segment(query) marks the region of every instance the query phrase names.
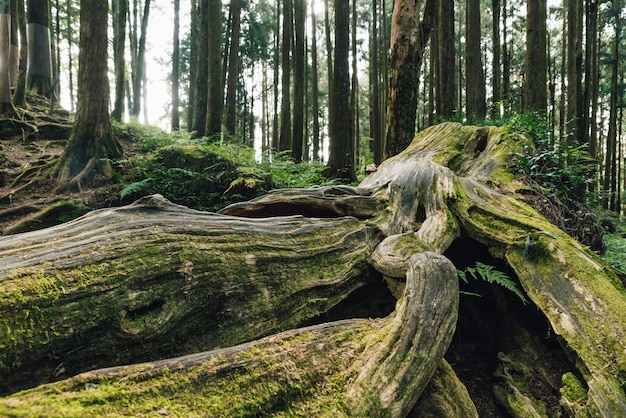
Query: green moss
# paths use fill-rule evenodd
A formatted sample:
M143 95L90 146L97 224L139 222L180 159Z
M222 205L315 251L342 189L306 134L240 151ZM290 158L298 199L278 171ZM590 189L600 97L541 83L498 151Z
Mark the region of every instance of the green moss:
M572 373L568 372L562 376L561 383L560 394L564 397L570 402L583 404L586 403L587 397L587 389L579 379Z
M333 337L320 345L317 333L301 333L293 336L273 338L244 349L236 349L233 353L216 354L201 363L181 369L153 368L150 364L134 366L118 376L114 372L104 376L85 375L19 393L7 398L0 398L0 416L26 416L53 417L170 415L175 416L237 417L266 415L271 416L345 416L343 396L353 372L350 367L356 355L363 350L362 338L371 328L366 320L333 332Z

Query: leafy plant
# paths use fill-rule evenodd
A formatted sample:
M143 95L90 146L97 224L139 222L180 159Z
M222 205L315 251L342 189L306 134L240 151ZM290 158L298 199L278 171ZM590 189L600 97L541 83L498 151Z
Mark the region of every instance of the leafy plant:
M481 280L490 284L494 284L502 287L508 290L517 296L524 304L528 303L527 299L514 281L507 275L503 272L498 270L493 266L484 264L480 262L476 262L475 267L468 267L463 270L457 270L459 278L465 283L469 283L469 277L470 277L476 280ZM474 296L480 296L479 294L471 292L461 291L462 294Z
M606 234L605 238L607 241L607 250L603 258L612 266L622 272L626 273L626 259L623 254L626 254L626 234L615 233L611 234Z
M145 190L150 182L153 181L153 178L149 177L140 181L125 185L120 191L120 199L123 199L128 196L137 193L139 193Z
M545 118L533 112L513 117L510 122L517 130L525 133L533 140L534 146L527 146L524 152L517 154L512 160L511 169L515 174L527 176L547 190L549 196L565 197L577 200L583 200L585 187L594 181L594 172L596 165L596 161L587 151L587 145L572 145L564 138L559 141L554 141L549 123Z

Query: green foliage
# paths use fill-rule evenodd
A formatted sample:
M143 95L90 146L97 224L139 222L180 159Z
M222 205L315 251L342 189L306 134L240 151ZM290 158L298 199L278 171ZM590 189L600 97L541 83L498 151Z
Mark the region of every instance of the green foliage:
M131 195L140 193L146 190L149 183L155 180L151 177L148 177L140 181L128 184L123 187L119 192L121 200Z
M516 130L524 133L533 140L534 146L527 146L524 152L516 155L512 160L510 168L515 174L527 176L547 190L549 196L564 197L582 201L587 184L593 183L596 162L587 151L587 145L571 145L567 140L554 141L551 134L551 129L547 119L533 112L521 115L517 115L511 118L510 122Z
M273 154L271 160L264 158L262 162L257 162L254 150L249 147L232 143L225 143L207 142L203 148L208 151L233 162L241 173L260 179L266 179L272 188L291 188L308 187L327 184L329 180L323 174L326 167L319 162L297 163L289 158L290 152Z
M457 270L459 278L465 283L469 283L469 276L476 280L481 280L490 284L494 284L502 287L508 290L517 296L524 304L528 303L527 299L514 281L507 275L505 273L498 270L493 266L484 264L480 262L476 262L475 267L468 267L463 270ZM481 296L475 293L462 291L461 293L463 294L475 296Z
M112 125L114 136L120 139L122 138L127 139L136 144L141 151L146 152L154 151L162 147L189 142L189 134L185 132L178 132L168 133L157 127L146 125L142 125L135 121L127 124L122 124L112 119Z
M140 125L136 123L124 124L112 121L115 137L133 142L143 154L117 161L116 178L122 184L117 199L129 202L142 196L157 193L176 203L200 210L216 211L229 204L259 196L271 189L309 187L331 183L324 175L325 166L320 163L296 163L289 158L289 153L280 153L264 157L262 162L257 161L254 149L236 142L210 138L191 139L188 134L178 132L169 134L157 128Z
M604 259L612 266L617 269L626 274L626 257L623 255L626 254L626 226L622 225L621 228L617 227L614 233L606 234L605 238L607 242L607 249L604 255Z

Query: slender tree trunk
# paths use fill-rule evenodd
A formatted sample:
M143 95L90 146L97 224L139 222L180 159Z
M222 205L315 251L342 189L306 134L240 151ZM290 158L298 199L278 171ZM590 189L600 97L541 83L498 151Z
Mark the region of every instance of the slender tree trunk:
M524 113L533 110L545 115L547 108L547 63L546 46L547 0L527 0L527 7L526 32L526 51L524 71Z
M196 98L196 93L197 89L196 82L196 78L198 62L197 58L198 52L198 9L196 0L191 0L190 25L190 47L189 70L188 100L187 115L187 131L191 132L194 128L194 117Z
M599 45L598 28L598 3L595 1L590 1L591 12L588 24L591 28L591 32L590 36L592 40L591 45L591 68L590 72L591 78L590 98L591 102L590 107L591 111L590 122L589 154L598 161L598 110L599 88L598 43ZM590 191L595 191L597 184L597 172L596 175L596 180L590 184ZM596 171L600 168L596 166Z
M271 146L272 152L278 151L280 147L279 140L279 115L278 111L279 95L279 62L280 54L279 50L280 42L280 9L281 2L278 0L276 2L276 15L274 45L273 76L273 96L274 100L273 105L272 136L272 141Z
M612 13L615 18L615 31L613 43L613 53L611 65L611 89L609 107L609 114L604 173L604 190L608 197L604 201L604 208L614 211L620 211L617 207L617 159L618 151L617 147L618 143L617 139L618 107L619 91L618 84L619 80L621 33L621 19L619 15L621 1L613 2L613 9Z
M116 121L121 121L124 109L126 62L125 58L126 28L126 23L128 12L128 0L114 0L112 3L116 5L113 15L114 37L113 41L115 70L115 96L113 109L111 115Z
M291 49L291 42L293 34L292 15L293 8L292 4L292 0L283 0L283 27L282 38L281 61L281 71L282 69L281 84L282 93L281 100L280 124L279 151L284 151L291 150L292 144L292 129L291 106L291 96L290 92L291 86L291 61L290 57Z
M67 58L68 60L68 87L70 99L70 111L74 112L75 108L74 83L74 66L73 61L74 61L72 52L73 44L72 36L73 34L72 28L71 7L72 2L67 2L66 15L66 36L68 44Z
M587 143L590 155L594 157L596 153L596 144L592 136L591 130L594 129L595 136L595 128L593 128L597 115L594 114L594 94L593 89L596 76L593 72L597 70L596 56L597 52L596 48L597 42L597 13L598 5L595 0L585 0L586 18L585 74L584 93L584 105L586 120L585 134L589 135Z
M198 22L199 27L198 31L196 76L195 83L195 96L194 119L192 131L195 131L195 136L199 137L204 136L206 129L208 91L208 78L209 68L208 59L209 37L209 25L208 2L201 0L198 3L198 13L199 17Z
M333 79L334 75L332 34L330 12L329 0L324 0L324 21L326 45L327 78L328 92L327 106L329 114L329 116L333 108L334 90L334 84ZM329 137L334 128L333 126L334 122L333 118L329 117L328 120L328 129Z
M241 23L241 0L231 0L230 8L231 18L231 27L230 46L228 56L228 62L226 104L226 110L225 125L226 129L230 135L235 135L237 100L237 83L239 76L239 43Z
M12 109L12 99L11 90L10 69L11 35L11 16L9 12L9 4L8 0L0 0L0 113L4 113Z
M579 128L582 122L582 88L581 84L582 78L582 14L579 18L579 14L583 13L581 4L581 0L567 0L567 19L568 23L567 32L567 121L566 126L567 130L568 142L573 145L577 145L581 144L581 131Z
M466 114L470 120L483 119L486 115L486 101L485 82L483 69L481 45L482 38L481 33L480 4L480 0L467 0L466 21L466 93L467 97L466 108Z
M305 51L305 34L306 4L306 0L293 0L294 14L294 35L295 40L293 49L294 91L292 138L291 157L296 162L301 162L303 158L304 141L305 95L306 80L305 73L306 58Z
M173 41L172 62L171 87L172 100L171 127L172 132L180 130L180 118L179 105L180 107L179 90L180 79L179 72L180 50L179 40L180 22L180 0L174 0L174 14Z
M335 0L335 42L334 53L333 96L331 111L328 118L333 120L330 136L329 158L327 170L328 177L345 179L349 181L356 181L354 162L354 144L352 138L352 126L349 109L350 91L349 51L350 25L350 0Z
M49 8L48 0L27 0L27 19L28 41L29 45L28 52L27 87L32 92L49 97L51 93L52 79L52 61L50 35Z
M387 13L387 0L382 0L380 17L382 22L381 27L382 34L381 39L382 48L380 49L381 53L380 57L382 81L381 86L379 107L380 127L380 145L381 163L384 158L385 137L387 129L387 124L386 115L389 97L389 57L390 35Z
M20 48L19 41L19 14L17 0L8 0L9 4L10 22L10 38L9 75L11 87L16 87L17 82L19 67ZM58 8L57 10L57 18L58 16Z
M19 66L17 82L13 98L13 103L18 106L23 107L26 103L25 91L26 89L26 80L27 76L26 73L28 54L27 31L24 0L17 0L16 4L17 6L17 23L20 41L20 49Z
M385 137L385 159L397 154L409 145L415 133L415 125L416 113L419 90L419 79L422 57L434 25L437 4L437 0L427 0L424 11L423 21L419 22L420 12L420 3L406 0L396 0L392 17L391 51L390 64L390 82L389 99L387 111L387 131Z
M317 17L315 12L311 6L311 25L312 29L311 44L311 72L312 118L312 126L313 130L312 137L312 145L313 161L319 161L321 157L320 154L320 127L319 118L320 114L319 93L318 79L319 75L318 70L318 63L317 30Z
M369 62L369 126L370 148L374 158L374 163L378 165L382 162L382 149L380 99L379 50L378 21L379 17L377 0L372 0L372 11L370 27Z
M272 145L269 142L269 108L268 89L269 91L268 82L268 68L267 63L263 62L262 64L262 91L261 98L262 102L261 131L261 156L264 163L268 161L267 157Z
M205 135L209 137L221 134L224 92L222 78L222 19L221 0L208 0L209 31L208 36L208 88L207 107Z
M139 40L137 45L133 81L133 106L131 112L131 116L138 117L141 111L141 102L143 87L143 81L145 78L145 69L146 63L145 59L146 45L147 31L150 7L150 0L145 0L143 12L141 19L141 24ZM135 27L135 35L137 31L137 27Z
M492 73L492 117L496 118L500 116L500 109L502 98L501 83L501 40L500 33L501 29L500 24L501 10L500 0L492 0L492 36L493 50Z
M566 109L567 89L566 85L567 63L567 35L568 31L567 27L568 21L566 17L567 11L565 4L563 8L562 21L561 48L561 62L560 81L561 79L560 88L561 92L559 106L559 140L566 140L565 136L566 120Z
M358 78L357 55L357 4L356 0L352 0L351 37L351 49L352 61L350 105L351 122L353 126L352 131L352 137L354 153L354 161L355 167L358 166L360 151L359 141L360 137L360 130L359 121L360 117L359 112L359 96L358 92L359 88Z
M436 49L432 48L434 52L432 60L436 62L435 68L436 70L437 95L436 100L437 111L436 113L439 120L452 118L457 109L455 72L455 35L454 24L455 20L453 0L439 0L438 17L437 38L438 44Z

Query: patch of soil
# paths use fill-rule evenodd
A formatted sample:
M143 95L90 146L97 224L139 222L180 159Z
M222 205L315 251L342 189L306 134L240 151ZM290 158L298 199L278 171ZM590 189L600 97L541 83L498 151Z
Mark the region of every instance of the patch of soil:
M71 131L72 117L67 111L58 108L50 113L48 100L38 96L28 95L28 110L19 110L20 114L18 118L0 119L0 214L0 233L4 234L20 232L27 230L38 229L36 222L25 229L14 227L19 224L23 223L56 202L72 201L81 202L86 211L102 208L113 204L110 197L117 192L120 187L112 177L96 176L87 184L81 184L80 191L71 191L53 192L57 185L53 176L54 167L63 152ZM126 155L131 156L138 152L134 143L124 138L118 138ZM57 224L66 220L73 214L61 212ZM74 212L75 217L83 213Z

